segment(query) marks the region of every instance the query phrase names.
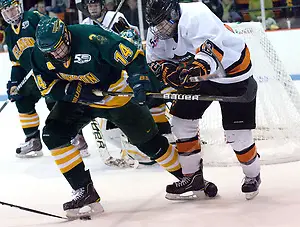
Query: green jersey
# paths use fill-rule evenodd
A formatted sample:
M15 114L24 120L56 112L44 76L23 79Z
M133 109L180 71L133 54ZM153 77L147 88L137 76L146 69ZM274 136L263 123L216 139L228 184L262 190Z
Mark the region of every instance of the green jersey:
M37 25L43 15L36 11L24 12L22 21L17 25L10 25L6 28L5 32L6 38L6 42L8 49L9 57L13 65L11 72L11 80L21 82L22 80L31 69L30 58L31 53L35 43L35 33Z
M47 95L56 100L64 100L65 94L65 88L69 81L78 80L88 84L92 84L97 89L104 91L112 91L119 92L132 91L126 81L127 77L135 75L148 75L148 68L143 51L136 48L133 44L119 36L115 33L98 26L90 25L77 25L68 26L71 43L70 56L69 60L64 64L55 60L49 55L44 55L35 45L31 58L32 67L34 72L36 82L43 96ZM116 97L106 96L101 102L101 104L94 107L107 108L112 108L121 106L128 102L130 98L126 97Z

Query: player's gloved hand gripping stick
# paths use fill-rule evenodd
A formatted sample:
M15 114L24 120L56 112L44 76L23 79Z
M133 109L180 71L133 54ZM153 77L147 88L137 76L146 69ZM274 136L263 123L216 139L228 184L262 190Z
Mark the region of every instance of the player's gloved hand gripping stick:
M18 93L18 92L23 86L27 81L33 73L33 72L31 69L28 73L17 87L14 92L14 93ZM6 106L10 101L8 98L0 108L0 114L1 112Z

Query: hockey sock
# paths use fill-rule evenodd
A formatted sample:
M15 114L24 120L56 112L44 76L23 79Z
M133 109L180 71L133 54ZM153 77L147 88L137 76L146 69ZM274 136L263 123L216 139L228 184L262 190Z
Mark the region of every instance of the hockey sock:
M91 182L89 171L85 171L85 166L81 157L80 152L76 147L72 145L68 145L68 146L51 150L51 153L54 158L56 163L60 170L68 181L73 189L76 190L84 186L88 183Z

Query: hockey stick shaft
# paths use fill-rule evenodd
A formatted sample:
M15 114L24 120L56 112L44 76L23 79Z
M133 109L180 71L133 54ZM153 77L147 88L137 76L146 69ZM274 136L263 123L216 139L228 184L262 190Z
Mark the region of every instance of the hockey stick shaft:
M253 100L255 98L257 89L257 84L255 80L249 79L249 83L247 88L244 94L240 96L222 96L206 95L194 94L172 93L164 93L166 94L158 93L146 93L147 96L152 98L168 100L174 100L195 101L215 101L237 103L249 102ZM131 92L113 92L94 90L94 94L98 96L115 96L130 97L134 97L134 94Z
M23 86L27 81L33 73L32 69L31 71L30 69L29 73L28 73L17 87L16 92L18 92ZM8 98L0 108L0 114L5 107L6 107L10 100Z
M9 206L15 208L19 208L19 209L33 213L39 214L43 215L57 218L62 219L66 219L68 218L52 214L37 210L25 207L12 204L0 201L0 204L3 205Z
M108 26L108 29L111 29L111 27L115 18L120 10L122 6L125 1L126 0L121 0L121 1L118 5L117 9L116 9L114 14Z
M6 106L9 102L9 100L8 98L0 108L0 114L2 111Z

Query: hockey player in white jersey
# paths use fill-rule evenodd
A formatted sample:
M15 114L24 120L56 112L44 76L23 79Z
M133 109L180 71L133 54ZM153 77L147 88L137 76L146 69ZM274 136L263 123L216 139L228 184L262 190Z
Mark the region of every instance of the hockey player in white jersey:
M142 45L140 37L138 28L136 26L130 25L125 17L122 13L113 11L108 11L105 6L105 0L76 0L76 6L83 14L87 16L82 22L82 24L101 25L114 31L124 38L129 38L130 36L132 42L142 50ZM142 164L147 164L147 165L155 163L142 153L136 147L129 143L127 138L122 131L112 124L105 119L100 119L101 123L100 124L102 128L104 137L106 141L108 141L121 149L121 156L124 158L132 158L138 160ZM166 108L166 104L160 101L155 103L151 106L150 111L154 119L158 126L160 133L167 137L170 143L175 141L171 133L170 125L167 118L165 114Z
M160 63L163 81L180 92L193 94L238 97L250 91L246 101L240 102L219 102L222 114L222 121L226 139L235 153L245 175L241 189L247 199L252 199L258 194L259 186L261 182L259 157L251 130L256 127L255 121L256 95L257 84L253 77L249 50L241 37L233 32L226 26L201 2L189 3L180 3L176 0L148 0L146 7L146 19L150 26L148 31L146 52L148 63ZM181 181L167 186L166 190L169 198L178 198L183 192L191 191L203 181L202 170L202 159L199 130L199 120L212 101L180 101L173 103L170 113L173 115L171 125L175 137L183 172L185 176ZM218 75L213 80L209 76Z

